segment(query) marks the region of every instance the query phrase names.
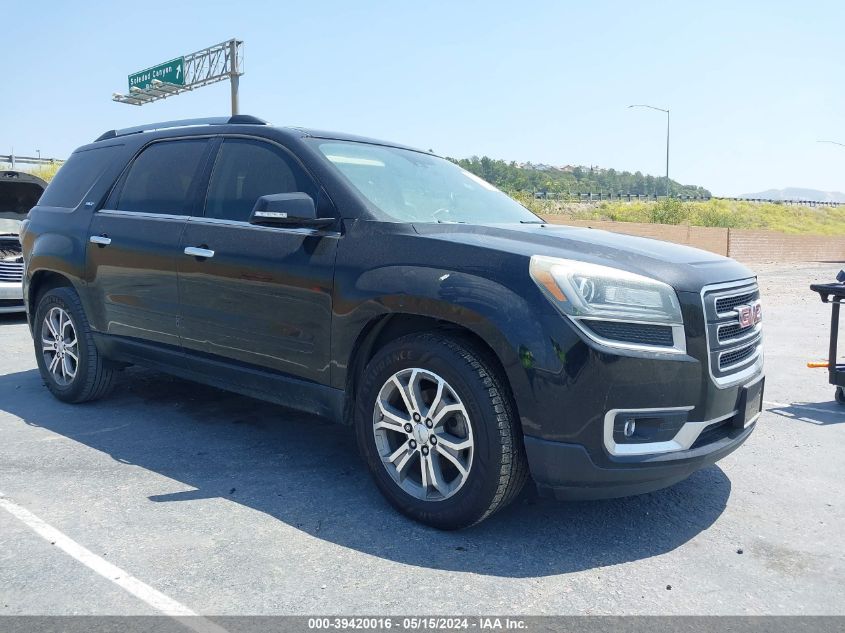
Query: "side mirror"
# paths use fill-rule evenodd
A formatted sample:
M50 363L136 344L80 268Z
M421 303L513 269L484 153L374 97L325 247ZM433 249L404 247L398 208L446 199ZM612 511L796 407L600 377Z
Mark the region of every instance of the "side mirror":
M282 226L321 227L334 223L335 218L317 218L315 202L311 196L302 192L294 192L292 193L269 194L259 197L254 206L250 218L250 223L258 225Z

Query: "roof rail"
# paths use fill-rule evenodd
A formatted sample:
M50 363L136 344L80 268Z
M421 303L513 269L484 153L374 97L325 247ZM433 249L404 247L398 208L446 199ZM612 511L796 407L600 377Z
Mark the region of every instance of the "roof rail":
M268 125L268 122L256 117L249 115L233 115L230 117L211 117L177 120L146 124L127 128L110 130L99 136L94 142L132 134L142 133L150 131L163 129L207 125L247 124L260 125Z

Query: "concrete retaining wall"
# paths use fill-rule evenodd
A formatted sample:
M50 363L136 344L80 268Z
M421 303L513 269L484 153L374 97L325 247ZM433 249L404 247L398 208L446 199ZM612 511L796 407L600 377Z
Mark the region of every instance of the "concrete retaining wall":
M845 261L845 236L790 235L771 231L654 224L569 219L564 216L550 214L543 217L550 223L593 228L631 235L646 237L688 245L731 257L743 262Z

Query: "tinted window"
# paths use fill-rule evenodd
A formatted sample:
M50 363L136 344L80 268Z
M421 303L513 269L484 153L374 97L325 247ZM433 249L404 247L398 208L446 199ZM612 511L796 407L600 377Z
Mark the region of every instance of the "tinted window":
M215 164L209 186L205 212L206 217L247 222L257 199L264 195L281 193L304 192L316 199L316 187L313 181L293 159L280 148L260 141L231 139L223 142Z
M182 140L155 143L144 150L133 163L122 187L116 208L122 210L153 213L174 214L184 214L190 211L192 193L194 184L199 172L200 162L207 144L207 140Z
M39 200L39 205L58 207L75 208L113 160L117 158L119 146L109 146L87 150L75 152L59 170Z

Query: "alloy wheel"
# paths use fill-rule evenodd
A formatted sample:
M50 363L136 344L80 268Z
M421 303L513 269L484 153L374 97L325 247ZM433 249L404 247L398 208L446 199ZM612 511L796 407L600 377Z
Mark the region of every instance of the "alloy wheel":
M373 414L373 430L377 449L384 467L393 480L407 493L420 500L437 501L451 497L464 485L472 467L474 444L472 428L466 408L454 389L439 375L421 368L408 368L395 373L384 383L377 396Z
M42 327L42 348L45 364L53 379L58 385L66 386L73 382L76 376L79 364L79 353L77 335L73 322L67 311L60 307L55 306L50 309L45 316Z

